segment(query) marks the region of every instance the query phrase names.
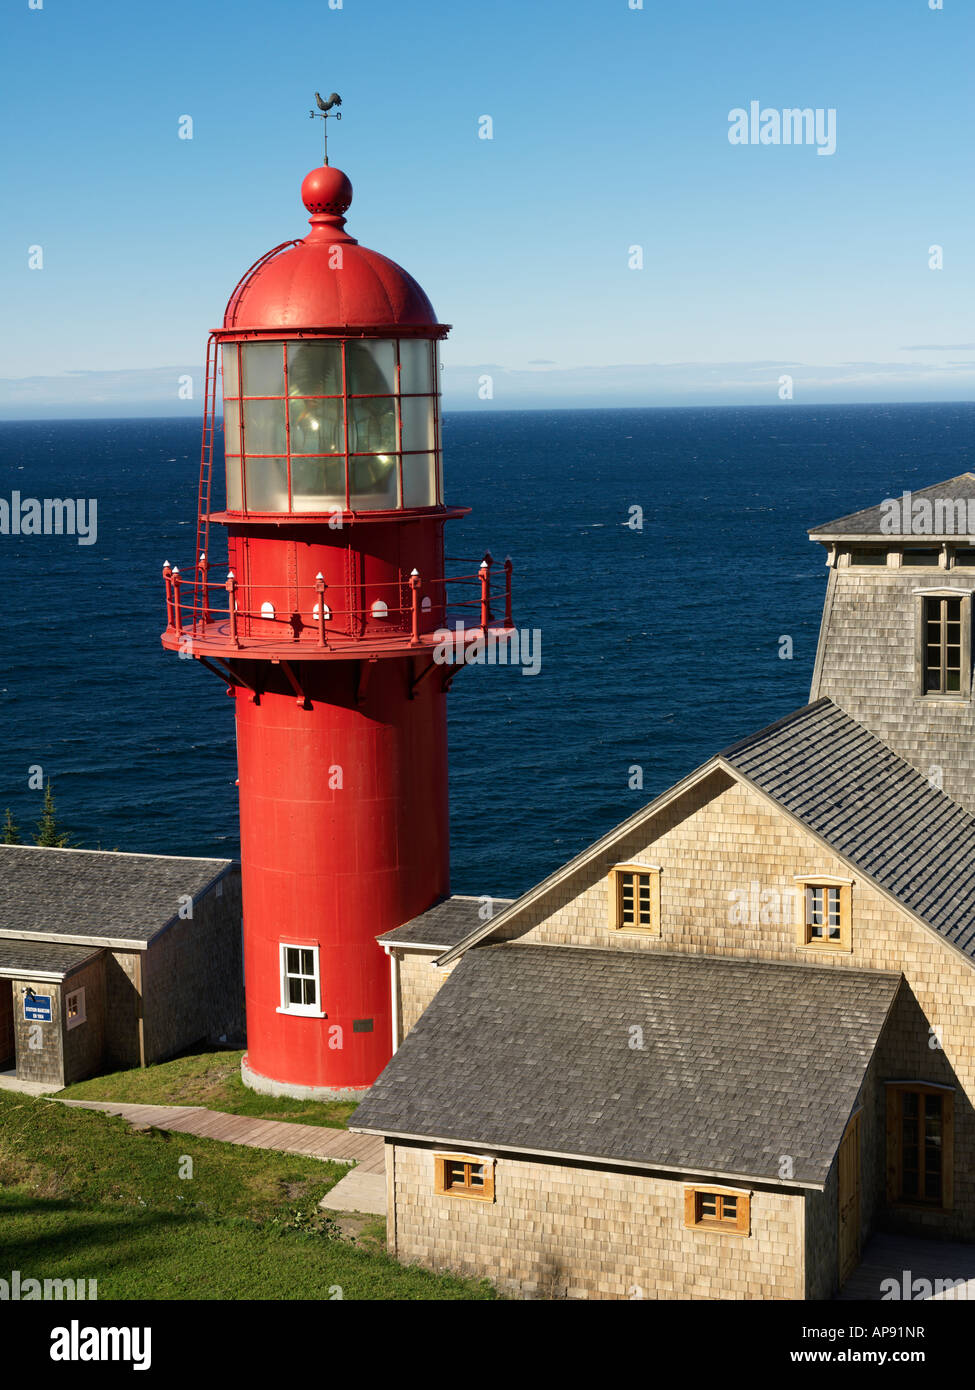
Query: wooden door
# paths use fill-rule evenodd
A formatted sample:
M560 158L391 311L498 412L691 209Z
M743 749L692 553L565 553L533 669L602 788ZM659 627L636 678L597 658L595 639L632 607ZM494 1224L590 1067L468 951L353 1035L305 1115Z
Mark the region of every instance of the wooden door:
M838 1158L838 1206L839 1282L841 1287L860 1261L861 1196L860 1181L860 1125L861 1115L859 1111L850 1121L840 1146Z
M11 1067L14 1062L15 1052L12 981L0 978L0 1068Z

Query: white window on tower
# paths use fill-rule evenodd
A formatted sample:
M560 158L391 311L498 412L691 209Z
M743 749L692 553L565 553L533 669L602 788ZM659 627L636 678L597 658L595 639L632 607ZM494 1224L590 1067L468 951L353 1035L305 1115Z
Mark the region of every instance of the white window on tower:
M325 1017L321 1007L321 994L318 946L280 944L281 1001L278 1012L315 1017Z

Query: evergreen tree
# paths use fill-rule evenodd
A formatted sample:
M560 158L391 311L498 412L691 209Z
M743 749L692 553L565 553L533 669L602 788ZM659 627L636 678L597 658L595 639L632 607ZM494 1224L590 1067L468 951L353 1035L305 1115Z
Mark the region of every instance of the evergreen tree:
M5 817L0 836L0 843L12 845L21 843L19 835L19 828L14 821L10 808L8 807L5 812Z
M45 785L44 802L37 832L34 836L34 843L39 846L50 847L67 847L69 838L68 834L62 831L57 823L56 808L50 780Z

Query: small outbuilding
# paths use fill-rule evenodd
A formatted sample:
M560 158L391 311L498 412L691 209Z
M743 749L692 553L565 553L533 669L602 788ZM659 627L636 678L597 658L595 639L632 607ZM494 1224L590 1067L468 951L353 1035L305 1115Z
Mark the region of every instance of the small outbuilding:
M143 1066L172 1056L197 1042L244 1038L240 872L234 861L21 846L0 846L0 1074L57 1089L105 1069Z

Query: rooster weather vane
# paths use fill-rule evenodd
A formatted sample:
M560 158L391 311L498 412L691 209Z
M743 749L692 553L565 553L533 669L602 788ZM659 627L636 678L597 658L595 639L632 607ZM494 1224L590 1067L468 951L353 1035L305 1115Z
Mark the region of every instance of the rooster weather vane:
M327 99L323 99L320 93L316 91L315 98L319 111L310 110L310 118L321 117L323 121L324 149L324 165L328 166L327 145L327 119L332 115L337 119L341 119L341 112L331 108L341 106L342 100L338 93L333 92Z

